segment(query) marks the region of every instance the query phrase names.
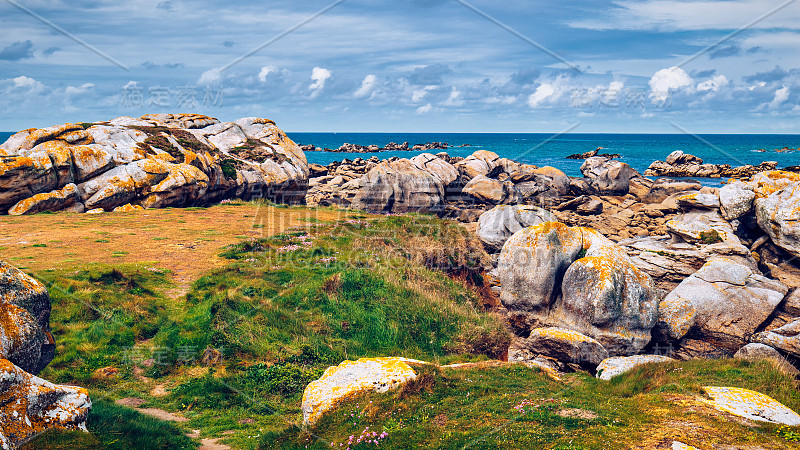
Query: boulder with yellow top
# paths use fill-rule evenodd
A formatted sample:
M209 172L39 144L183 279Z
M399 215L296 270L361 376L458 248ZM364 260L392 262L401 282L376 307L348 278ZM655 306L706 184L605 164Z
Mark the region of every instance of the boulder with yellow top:
M519 231L509 238L502 250L498 262L498 272L502 287L501 300L513 315L520 316L529 328L559 327L577 331L598 341L613 355L636 353L650 342L650 330L655 324L658 308L658 296L651 277L634 266L626 252L594 230L581 227L572 227L556 222L546 222Z
M407 362L423 363L424 362L395 357L380 357L378 358L363 358L356 361L344 361L337 366L329 367L319 379L312 382L305 389L302 400L303 423L307 426L314 426L324 414L333 409L342 401L362 393L371 392L383 393L395 389L412 380L416 379L416 374Z

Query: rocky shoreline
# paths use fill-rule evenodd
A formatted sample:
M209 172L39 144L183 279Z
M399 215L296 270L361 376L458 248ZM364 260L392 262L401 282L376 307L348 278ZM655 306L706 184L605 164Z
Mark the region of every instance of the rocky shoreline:
M625 163L593 152L580 167L583 177L569 177L557 168L519 163L482 149L464 158L425 152L410 158L355 158L324 165L308 164L303 151L268 119L247 118L227 123L197 115L149 115L90 124L71 124L19 132L0 146L0 210L9 214L29 214L41 211L108 211L215 203L223 199L266 197L279 202L356 209L378 214L429 213L458 221L478 236L493 263L479 269L514 337L507 359L541 367L550 372L581 370L607 376L655 357L673 359L768 356L796 374L800 351L800 173L775 169L775 163L738 167L706 164L697 157L676 151L641 174ZM52 356L38 356L29 364L13 355L0 355L10 361L7 371L39 370ZM722 188L703 187L698 181L645 176L691 176L732 177ZM83 399L70 423L79 423L89 405L82 393L53 387ZM30 344L41 355L51 348ZM47 323L38 324L45 334Z
M328 152L341 153L370 153L390 151L420 151L445 150L452 146L445 142L429 142L422 144L418 144L410 145L407 141L400 144L393 142L388 143L383 147L373 144L367 146L355 144L346 143L335 149L315 146L311 144L300 145L301 150L306 151ZM463 144L455 147L469 147L471 144Z

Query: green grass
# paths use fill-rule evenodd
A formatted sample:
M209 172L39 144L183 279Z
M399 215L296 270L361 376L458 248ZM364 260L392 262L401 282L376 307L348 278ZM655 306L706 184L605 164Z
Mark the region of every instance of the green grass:
M147 449L197 449L197 444L187 437L183 431L173 424L143 415L129 408L118 406L92 392L93 406L87 421L88 433L77 431L50 430L22 448L28 450L47 448L68 450L77 449L110 449L114 450Z
M800 427L782 427L766 424L743 426L708 408L695 400L689 408L686 403L699 396L702 385L739 386L766 393L795 409L800 408L796 382L766 361L716 360L700 360L645 366L607 382L579 373L566 375L562 383L552 380L537 370L520 365L455 370L416 366L418 378L400 390L385 394L366 394L345 402L309 431L289 426L282 432L267 433L261 440L261 448L324 448L346 446L351 435L358 437L365 429L387 434L378 447L388 449L427 448L458 449L463 448L626 449L637 443L644 448L662 448L655 445L679 440L702 447L702 443L741 444L766 444L768 448L792 448ZM697 426L701 431L693 435L680 426ZM372 448L376 445L360 443L349 448ZM653 442L654 431L663 435ZM569 410L582 413L569 416Z
M451 369L415 365L419 378L399 391L351 398L310 430L300 429L302 389L331 365L359 357L402 356L444 364L502 358L510 339L499 317L483 309L489 300L480 274L488 258L475 238L461 227L425 215L359 219L298 229L268 238L248 238L220 250L228 264L197 279L182 298L172 299L163 294L173 287L169 273L149 265L96 266L36 274L48 285L53 301L51 324L58 347L56 357L40 376L59 383L75 383L90 388L98 406L90 419L90 434L50 433L38 439L54 449L74 436L74 448L105 448L112 444L132 448L180 448L179 433L199 429L203 437L216 437L234 448L330 448L361 434L366 429L389 433L379 445L386 448L627 448L633 443L654 447L671 438L693 444L750 444L789 449L800 429L760 425L750 428L722 416L696 400L703 385L739 386L765 393L799 411L798 383L766 362L730 360L680 362L640 368L608 383L578 372L558 382L522 365ZM121 409L102 399L143 398L145 407L160 408L186 417L188 422L153 429L140 414L128 409L117 423L110 419ZM113 379L94 377L95 370L109 366L120 369ZM565 417L564 410L582 410L586 417ZM136 368L136 363L149 359L155 363ZM701 429L703 440L690 432ZM362 443L351 448L372 448Z

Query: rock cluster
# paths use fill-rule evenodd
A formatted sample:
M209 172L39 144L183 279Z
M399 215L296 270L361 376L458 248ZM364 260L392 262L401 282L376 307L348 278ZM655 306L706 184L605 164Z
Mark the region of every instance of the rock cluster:
M383 147L373 144L365 146L364 145L345 143L335 149L318 147L309 144L299 146L304 151L320 151L340 153L370 153L388 151L417 151L446 150L450 144L443 142L429 142L422 144L415 144L410 147L409 142L405 142L398 144L394 142L390 142Z
M210 117L187 114L151 114L139 118L121 117L105 122L61 125L42 129L29 129L16 133L0 146L0 213L17 214L64 210L81 212L99 208L109 211L129 203L147 208L207 204L230 198L266 197L277 201L296 202L303 200L309 175L305 154L270 119L246 118L224 124Z
M773 161L763 162L757 166L749 165L745 165L737 167L732 167L728 164L704 164L702 159L693 155L686 154L678 150L669 155L665 161L656 161L652 163L644 173L647 176L695 177L707 177L711 178L730 177L734 178L747 177L763 171L776 169L778 163Z
M4 262L0 261L0 387L0 440L0 445L4 449L16 448L38 434L50 428L78 429L86 431L86 421L91 405L87 390L77 387L52 384L34 375L47 366L54 356L55 346L49 323L50 309L50 299L46 289L41 283Z

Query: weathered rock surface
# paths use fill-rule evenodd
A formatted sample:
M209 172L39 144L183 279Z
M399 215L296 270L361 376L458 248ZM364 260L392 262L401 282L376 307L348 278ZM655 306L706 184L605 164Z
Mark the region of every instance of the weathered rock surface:
M531 328L558 327L574 330L598 340L612 355L633 353L643 348L650 340L650 329L654 326L657 315L658 297L651 278L634 266L627 254L612 242L593 230L579 227L572 228L557 222L548 222L518 231L504 245L498 261L498 271L502 287L501 300L511 314L522 318L511 322L522 323Z
M29 373L39 373L54 357L55 343L50 332L49 318L50 314L50 298L44 286L36 280L0 260L0 419L0 446L5 449L15 448L41 432L54 427L86 430L85 423L91 404L86 390L77 387L52 384Z
M741 182L737 181L732 183L727 184L720 189L719 197L720 205L720 210L723 216L727 220L734 220L743 216L752 210L753 205L756 195L751 187Z
M301 407L304 425L313 426L322 416L326 412L335 408L339 402L357 394L372 391L382 393L397 388L410 381L416 379L416 373L406 362L414 362L405 358L389 357L380 358L363 358L356 361L345 361L336 366L327 368L322 377L308 385L304 392Z
M91 408L91 402L85 389L77 387L54 384L26 372L5 359L0 359L0 418L0 445L4 449L14 449L48 429L58 428L87 431L85 423Z
M605 380L609 380L617 376L625 373L641 365L653 363L661 363L673 361L675 360L666 356L656 355L635 355L631 356L618 356L605 359L596 367L596 377Z
M554 327L532 329L528 338L515 341L515 348L525 350L532 355L543 356L561 362L589 369L593 369L602 361L608 357L608 352L598 341L573 330Z
M266 197L276 201L292 202L301 201L305 195L309 173L305 155L271 120L257 118L243 118L235 122L221 123L210 117L188 114L149 114L138 119L124 117L93 124L66 124L49 128L24 130L14 135L0 146L0 213L24 214L47 210L79 209L101 208L107 211L127 203L149 207L180 206L212 203L225 198Z
M681 282L659 305L659 328L674 339L680 339L689 334L719 348L734 352L744 345L758 328L772 313L787 293L788 288L780 282L766 278L746 265L725 257L718 257L710 260L698 271Z
M769 346L795 356L800 357L800 318L798 318L779 328L764 332L759 333L754 336L751 341Z
M628 193L630 180L640 174L627 164L622 162L602 157L589 157L583 164L580 169L583 175L588 179L591 186L598 194L605 195L624 195Z
M509 181L503 182L489 178L483 175L477 175L468 182L464 187L462 193L481 203L493 204L510 203L515 203L518 197L513 184Z
M749 343L740 349L734 354L734 358L739 359L768 359L772 361L784 370L794 375L800 375L800 371L796 368L774 348L764 344L758 343Z
M459 172L467 181L472 179L479 175L488 175L498 164L498 160L501 158L495 153L484 150L479 150L457 163L455 165Z
M524 205L502 205L495 207L481 215L478 221L476 233L487 248L494 251L499 251L510 236L524 228L555 220L551 213L539 207Z
M703 391L711 397L709 404L722 411L755 421L768 422L792 426L800 426L800 415L774 399L761 393L741 388L731 387L724 387L704 386Z
M800 181L786 186L764 198L756 198L755 203L756 218L761 229L769 235L774 244L795 256L800 256Z
M384 160L358 180L359 188L351 203L354 208L375 212L422 212L435 211L441 209L444 201L445 187L441 179L430 172L419 168L408 159Z

